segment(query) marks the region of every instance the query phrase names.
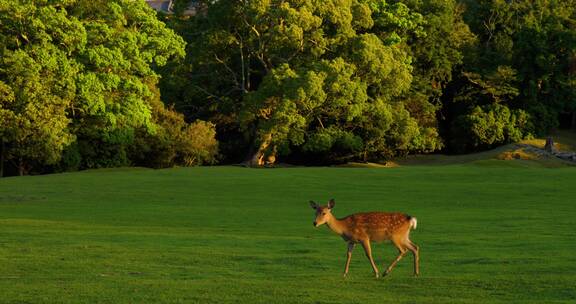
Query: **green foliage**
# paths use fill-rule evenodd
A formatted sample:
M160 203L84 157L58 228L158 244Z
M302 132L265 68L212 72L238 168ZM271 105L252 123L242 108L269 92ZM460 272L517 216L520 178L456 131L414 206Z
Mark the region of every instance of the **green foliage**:
M107 159L110 150L118 149L121 155L126 153L127 146L133 141L135 128L144 128L149 133L155 132L155 126L151 119L152 111L150 105L154 96L151 90L156 84L157 76L151 67L164 65L171 56L183 56L183 41L157 19L151 8L141 1L123 1L89 4L81 2L69 8L73 15L88 16L102 16L101 20L96 21L88 20L84 25L87 35L87 42L85 51L78 54L78 60L84 65L83 73L78 76L78 106L74 114L74 127L79 131L79 140L89 143L99 143L91 148L96 151L95 166L109 166ZM98 149L102 149L102 163L97 159ZM123 160L118 159L118 163L129 163L129 159ZM95 164L84 163L88 168Z
M5 159L12 161L19 170L20 174L26 173L34 163L45 164L53 164L59 161L62 150L74 140L74 136L70 131L68 127L70 121L66 114L73 101L75 87L74 76L78 69L75 64L67 59L65 53L50 45L29 46L26 50L13 50L4 49L3 54L0 58L0 132L2 136L2 141L6 144Z
M487 148L499 144L517 142L532 135L528 132L533 129L530 119L530 115L522 110L511 110L505 106L497 103L481 107L477 106L469 114L458 117L454 122L453 128L457 134L453 139L456 150L463 151L476 150L479 148Z
M316 131L308 135L308 138L306 142L303 146L303 151L314 153L325 153L334 150L344 153L357 153L363 150L364 144L362 138L352 133L352 132L332 127L315 130Z
M0 0L0 91L2 95L0 102L0 132L7 148L4 152L7 159L17 162L21 173L36 165L54 164L59 161L63 150L75 141L82 158L81 168L126 165L131 163L126 156L126 150L133 140L135 128L143 128L153 134L155 126L151 119L151 101L154 96L151 89L155 87L158 77L152 68L165 65L168 59L184 55L184 41L155 17L155 12L142 1L121 0L105 1L72 0L42 1L10 1Z
M427 36L424 27L426 21L421 13L416 12L408 7L405 3L392 1L389 3L384 0L377 1L371 0L363 1L368 4L372 12L372 17L374 20L375 27L379 28L378 32L387 36L385 40L387 44L391 45L400 43L412 35L419 38Z
M82 156L80 153L77 143L73 143L65 148L62 153L61 161L59 163L56 169L61 172L72 171L76 171L80 169L82 164Z
M503 66L515 73L514 81L508 81L512 78L496 79L500 88L513 93L502 101L510 107L521 109L529 113L537 134L544 134L558 126L559 113L570 113L574 111L576 98L574 66L576 51L576 31L574 27L576 12L576 3L572 1L550 1L546 0L530 1L464 1L468 7L467 20L479 38L478 46L471 50L467 60L466 69L485 76L499 73Z
M435 151L443 146L438 133L435 113L438 108L431 100L438 96L439 81L449 81L452 67L461 62L460 50L472 36L461 20L461 15L454 1L428 1L411 3L360 0L348 1L283 1L271 6L268 0L246 2L206 2L207 12L188 19L171 19L171 24L188 42L186 63L165 69L162 89L173 91L166 97L191 118L208 119L224 130L240 130L259 153L266 150L290 154L321 153L330 157L366 158L420 151ZM437 54L437 45L441 45L445 53ZM345 137L344 145L334 145ZM230 142L223 136L223 147ZM426 18L440 18L430 23ZM237 136L230 143L237 145ZM190 107L197 111L186 112ZM373 112L375 106L382 110Z
M159 167L212 163L220 150L228 163L249 159L262 164L264 158L276 159L276 153L292 159L329 161L364 160L435 151L462 152L487 148L534 134L543 134L559 126L559 115L576 117L576 57L575 2L551 0L526 1L484 0L335 0L319 1L285 0L221 1L199 0L197 14L190 17L181 16L189 1L175 1L176 15L160 15L170 29L144 1L123 0L101 1L75 0L0 1L0 132L3 150L0 159L8 160L24 173L34 167L88 168L138 164ZM163 100L174 108L161 106L159 86Z
M218 143L214 136L216 136L215 125L211 123L198 120L187 126L183 133L184 137L183 139L182 150L179 156L183 164L188 166L208 164L215 164L218 152Z
M218 143L215 138L216 132L213 124L202 121L197 121L191 124L186 123L182 114L175 111L171 108L165 108L161 101L157 100L153 105L153 121L157 126L153 134L148 133L145 129L139 129L136 133L135 143L130 148L131 159L133 159L136 165L158 168L162 168L171 167L176 165L185 166L191 166L215 163L218 152Z
M406 6L409 10L409 14L403 7L402 11L404 15L413 15L409 19L414 21L408 23L390 22L382 25L390 28L394 28L400 37L400 46L404 48L412 58L413 80L409 90L400 97L406 109L414 119L418 127L417 135L412 140L414 147L413 151L424 152L430 152L444 148L446 140L440 137L438 117L438 113L442 106L441 98L444 94L444 89L452 80L453 71L463 63L463 50L469 47L473 43L475 38L463 19L463 9L457 1L431 0L424 1L389 1L396 6Z

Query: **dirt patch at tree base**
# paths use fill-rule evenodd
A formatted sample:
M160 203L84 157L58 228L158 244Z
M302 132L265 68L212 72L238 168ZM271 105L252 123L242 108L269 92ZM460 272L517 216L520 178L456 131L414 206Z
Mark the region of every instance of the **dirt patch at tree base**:
M552 152L549 152L544 149L536 147L532 145L526 144L515 144L512 151L506 151L501 153L496 156L496 159L503 160L512 160L517 159L526 160L530 160L549 159L558 158L562 160L576 163L576 152L572 152L560 151L556 150Z

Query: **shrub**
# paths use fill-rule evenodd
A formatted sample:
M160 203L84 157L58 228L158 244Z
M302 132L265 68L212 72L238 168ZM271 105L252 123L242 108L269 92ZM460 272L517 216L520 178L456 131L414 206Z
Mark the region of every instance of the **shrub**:
M218 143L215 137L216 134L215 127L212 123L199 121L189 124L185 122L183 115L170 108L166 108L159 100L153 104L153 118L156 128L154 132L150 133L145 130L138 130L135 139L134 143L131 147L131 158L136 165L149 167L160 168L171 167L176 165L189 166L208 164L215 164L218 153Z
M485 106L477 106L468 114L459 116L453 123L453 130L455 130L455 135L451 142L458 152L462 152L470 150L478 150L491 148L496 145L520 141L524 138L531 136L533 128L530 122L530 117L528 113L520 109L512 110L505 106L500 104L492 104Z
M198 120L193 123L188 125L181 133L182 137L179 142L181 145L176 157L177 163L187 166L210 164L215 164L218 151L218 143L214 136L216 136L215 125L209 122Z

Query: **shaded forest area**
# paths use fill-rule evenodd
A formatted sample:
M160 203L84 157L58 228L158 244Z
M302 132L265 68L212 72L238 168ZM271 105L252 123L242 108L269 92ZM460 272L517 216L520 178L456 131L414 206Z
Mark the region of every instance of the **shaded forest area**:
M141 1L122 0L100 1L72 0L0 1L0 175L42 173L130 165L154 167L246 162L258 166L280 161L298 164L324 164L385 159L416 153L468 153L535 136L545 135L557 128L576 128L576 1L528 0L337 0L315 1L307 0L197 1L197 13L193 16L180 15L189 1L176 1L175 15L158 14Z

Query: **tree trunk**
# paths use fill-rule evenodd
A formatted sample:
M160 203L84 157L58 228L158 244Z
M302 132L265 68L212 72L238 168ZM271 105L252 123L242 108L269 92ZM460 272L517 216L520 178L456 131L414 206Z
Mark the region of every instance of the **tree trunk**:
M260 167L264 165L265 163L265 158L264 160L266 150L268 149L272 141L272 135L269 133L264 136L264 137L258 149L251 158L250 161L250 166L256 167Z
M549 136L548 138L547 136L546 142L544 148L547 152L552 153L554 152L554 144L553 140L551 136Z
M269 150L269 151L266 156L266 160L265 165L268 166L272 167L276 163L276 159L277 149L275 145Z
M24 176L26 172L25 164L23 159L20 156L18 164L18 168L19 176Z
M576 130L576 111L573 111L572 113L571 128L572 130Z

